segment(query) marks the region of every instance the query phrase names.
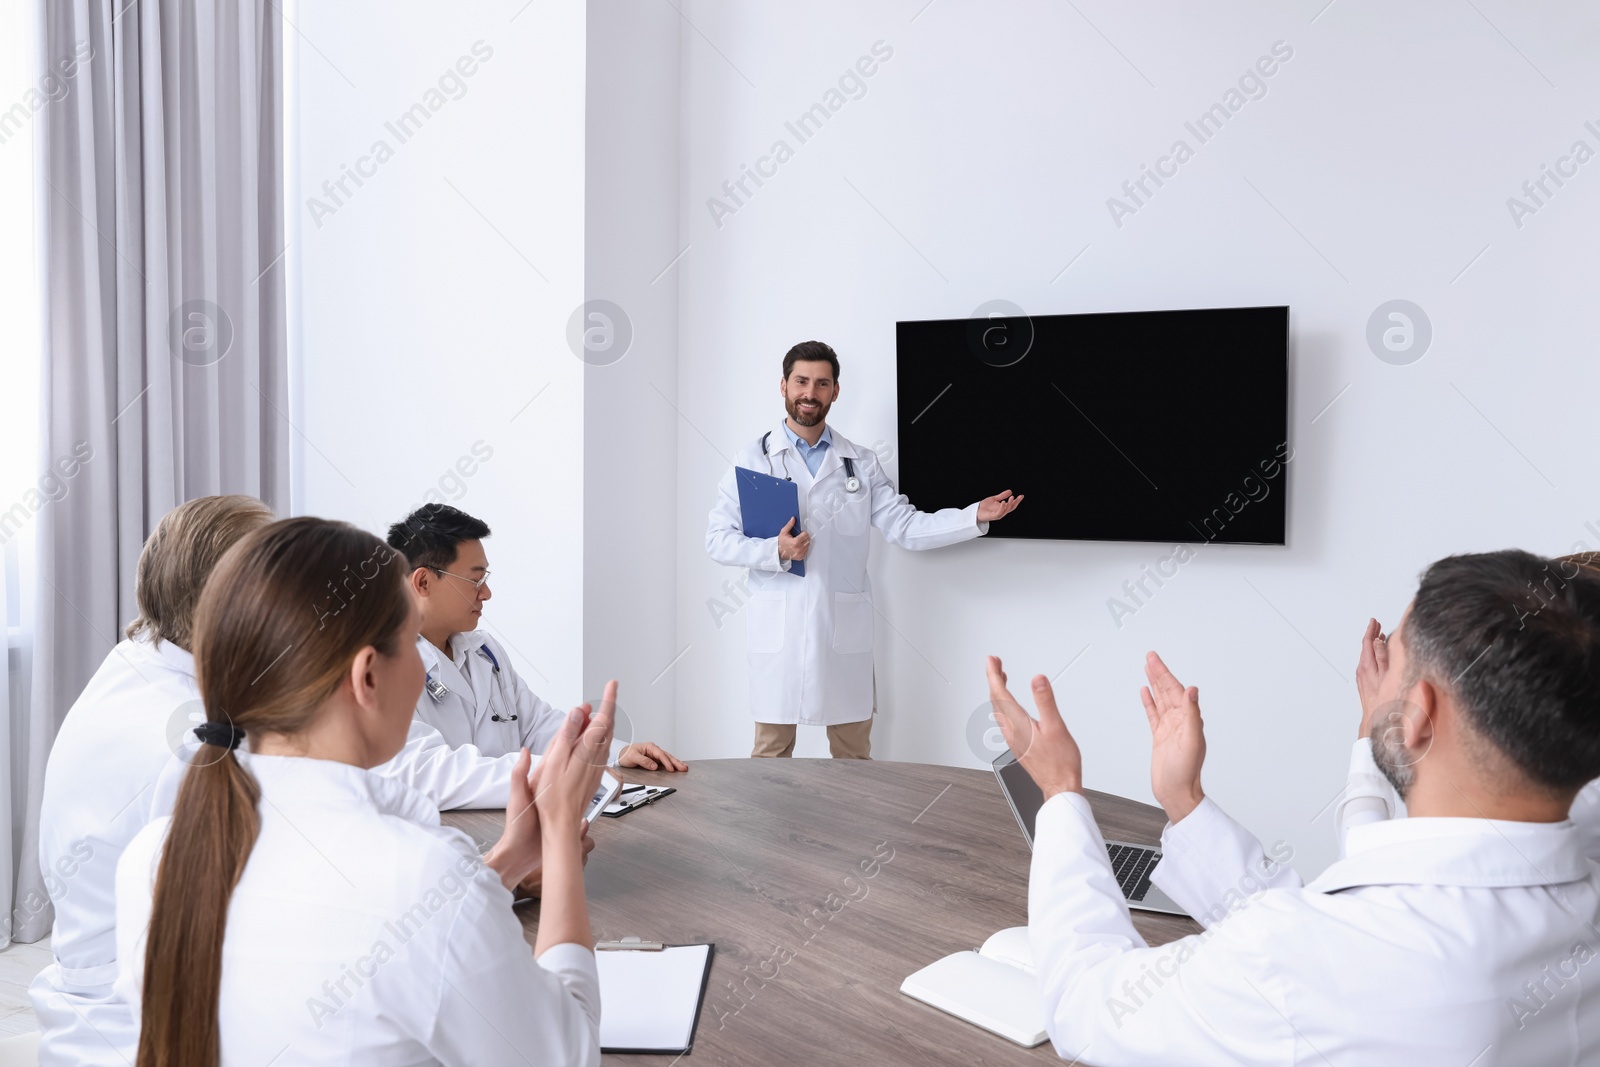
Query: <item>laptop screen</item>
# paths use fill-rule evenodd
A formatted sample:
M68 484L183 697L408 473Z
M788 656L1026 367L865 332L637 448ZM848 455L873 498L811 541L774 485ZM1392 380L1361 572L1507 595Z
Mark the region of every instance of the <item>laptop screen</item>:
M1005 796L1022 830L1029 847L1033 848L1035 817L1044 800L1042 792L1011 751L1007 750L994 760L993 767Z

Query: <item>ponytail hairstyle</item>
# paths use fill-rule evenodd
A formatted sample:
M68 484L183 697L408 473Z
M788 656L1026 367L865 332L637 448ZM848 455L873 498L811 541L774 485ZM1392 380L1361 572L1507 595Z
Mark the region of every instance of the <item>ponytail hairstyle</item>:
M234 755L228 740L265 734L295 735L310 727L321 705L343 685L355 657L369 645L387 657L398 653L410 607L403 556L372 535L345 523L302 516L277 522L248 534L226 553L206 583L196 611L194 649L197 678L207 717L201 744L183 779L157 872L146 952L137 1067L217 1067L220 1061L219 998L223 943L231 894L243 872L257 837L259 785Z

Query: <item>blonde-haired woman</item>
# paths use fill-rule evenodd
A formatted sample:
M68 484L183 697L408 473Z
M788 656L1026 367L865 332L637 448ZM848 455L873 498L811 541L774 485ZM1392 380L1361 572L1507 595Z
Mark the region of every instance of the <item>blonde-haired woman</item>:
M380 540L347 524L297 517L258 530L231 549L206 585L198 610L194 659L208 720L195 731L207 748L186 773L173 815L146 826L125 851L117 872L118 984L141 1018L137 1067L208 1067L246 1063L475 1064L489 1063L598 1064L599 997L582 877L582 817L609 751L616 688L611 682L598 712L574 708L530 781L526 751L512 776L505 835L482 859L465 834L440 827L435 806L403 783L367 773L400 751L425 677L416 647L417 614L395 554ZM511 908L510 888L542 864L544 891L537 945L531 954Z

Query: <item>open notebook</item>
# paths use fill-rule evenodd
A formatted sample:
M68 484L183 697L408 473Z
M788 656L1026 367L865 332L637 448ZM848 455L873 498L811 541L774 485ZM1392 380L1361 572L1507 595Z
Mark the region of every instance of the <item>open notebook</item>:
M603 1053L685 1053L690 1050L710 973L713 944L666 946L659 950L600 950L595 953L602 1007L600 1034Z
M1047 1040L1044 1011L1039 998L1026 927L1012 927L994 933L979 950L953 953L910 975L901 985L901 992L1025 1047L1034 1047Z

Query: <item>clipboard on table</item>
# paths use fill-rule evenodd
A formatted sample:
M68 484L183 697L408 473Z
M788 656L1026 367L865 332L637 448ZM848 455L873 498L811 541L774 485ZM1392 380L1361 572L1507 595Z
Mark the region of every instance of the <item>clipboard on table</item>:
M797 521L791 535L800 534L799 517L798 485L792 481L736 466L735 471L740 507L742 532L748 537L765 539L778 536L792 517ZM792 560L788 574L805 576L804 560Z
M635 785L624 788L613 801L602 810L601 815L605 817L619 818L634 810L653 803L657 800L676 792L675 787Z
M629 937L619 942L598 942L595 955L603 1009L600 1027L601 1052L617 1054L689 1054L708 989L715 944L711 943L679 945L645 942Z

